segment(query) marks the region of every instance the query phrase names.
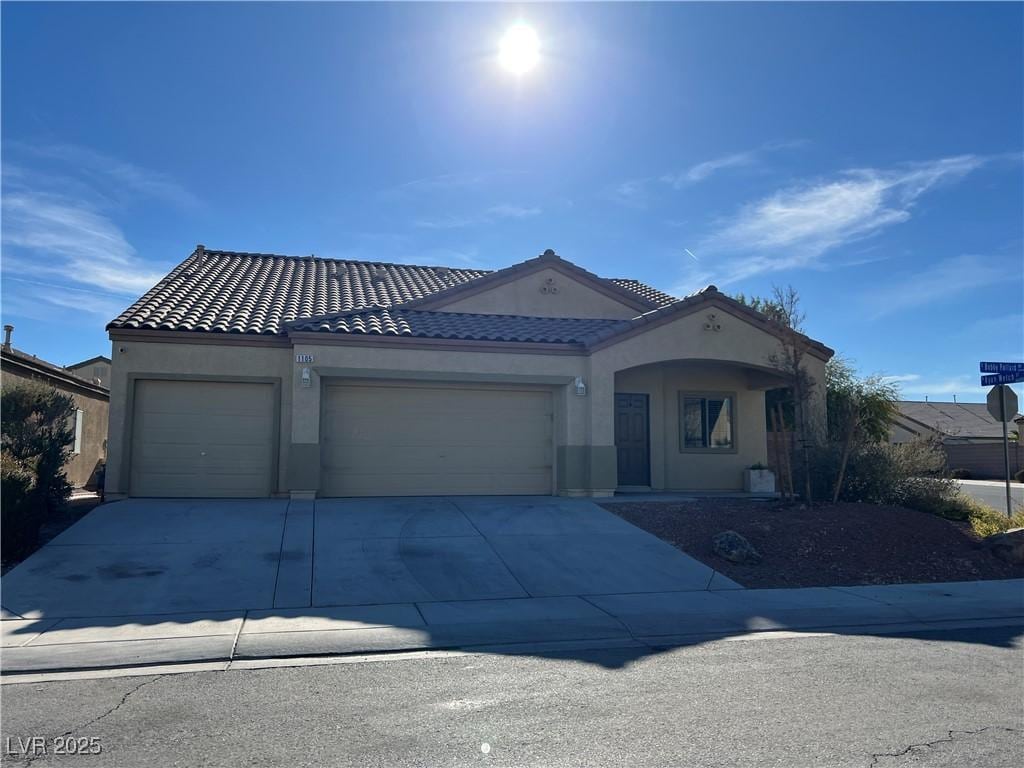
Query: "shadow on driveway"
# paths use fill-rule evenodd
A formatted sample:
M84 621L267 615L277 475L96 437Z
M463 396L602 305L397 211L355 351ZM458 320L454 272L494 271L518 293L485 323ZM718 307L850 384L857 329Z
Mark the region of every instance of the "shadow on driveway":
M906 627L926 634L935 630L921 623L972 618L1004 619L1024 615L1019 581L886 587L786 590L745 590L679 550L588 501L547 497L433 497L290 502L282 500L129 500L101 506L4 577L4 665L8 672L289 656L356 654L424 649L471 648L484 652L617 659L616 666L670 648L761 630L831 628L861 635ZM585 654L588 644L622 649L616 654Z

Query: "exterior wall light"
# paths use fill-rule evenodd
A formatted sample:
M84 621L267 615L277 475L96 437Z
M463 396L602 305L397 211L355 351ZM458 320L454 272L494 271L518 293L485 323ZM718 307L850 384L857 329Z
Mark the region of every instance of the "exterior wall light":
M586 386L584 381L581 376L576 376L574 382L574 388L576 396L586 396Z
M306 388L311 387L311 375L310 368L304 367L301 374L301 385Z

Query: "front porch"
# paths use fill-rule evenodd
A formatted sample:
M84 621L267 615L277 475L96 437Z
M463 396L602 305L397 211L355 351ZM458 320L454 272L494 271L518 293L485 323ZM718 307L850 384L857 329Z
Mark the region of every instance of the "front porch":
M764 391L784 385L784 378L764 367L708 360L676 360L648 364L618 371L614 375L614 428L617 463L617 489L621 492L663 491L705 492L717 491L735 493L743 490L743 471L755 464L766 465L768 457Z

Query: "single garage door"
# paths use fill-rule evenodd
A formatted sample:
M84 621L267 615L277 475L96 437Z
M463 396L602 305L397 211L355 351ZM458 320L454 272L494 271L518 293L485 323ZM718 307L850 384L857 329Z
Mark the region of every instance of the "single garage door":
M384 384L378 386L338 385L325 387L321 441L323 454L322 496L446 495L451 494L550 494L552 490L552 399L550 391L491 387L483 385L448 386L436 383L411 386Z
M271 384L216 382L138 380L135 385L130 493L135 496L178 497L267 497L272 490L274 457L274 389Z

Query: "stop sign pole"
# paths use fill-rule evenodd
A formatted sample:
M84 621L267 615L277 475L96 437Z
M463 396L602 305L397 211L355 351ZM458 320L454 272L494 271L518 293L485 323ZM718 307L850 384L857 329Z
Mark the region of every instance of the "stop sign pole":
M980 372L992 374L980 377L982 385L994 385L987 397L987 408L990 414L1002 423L1004 458L1006 503L1007 517L1012 516L1012 506L1007 423L1016 416L1018 408L1018 402L1016 394L1007 384L1024 381L1024 363L998 362L980 362Z

